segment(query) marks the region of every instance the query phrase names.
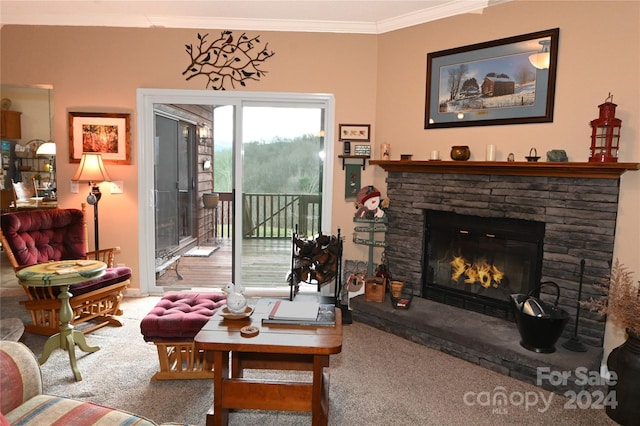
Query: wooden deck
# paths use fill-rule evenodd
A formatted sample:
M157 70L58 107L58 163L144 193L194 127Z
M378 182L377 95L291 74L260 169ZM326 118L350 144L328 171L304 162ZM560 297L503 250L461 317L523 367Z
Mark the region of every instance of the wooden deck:
M222 238L217 241L218 249L208 257L192 257L182 256L177 264L177 271L182 277L181 281L173 268L176 264L162 274L155 282L159 286L175 288L208 287L220 288L232 281L232 240L227 238ZM286 276L291 267L291 241L287 239L244 239L242 257L243 264L242 273L242 283L246 286L266 287L287 285Z

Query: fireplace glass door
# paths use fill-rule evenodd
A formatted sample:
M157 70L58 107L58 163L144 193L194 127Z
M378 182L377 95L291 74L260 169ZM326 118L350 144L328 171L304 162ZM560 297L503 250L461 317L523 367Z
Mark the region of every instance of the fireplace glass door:
M489 218L428 210L426 214L426 242L423 290L423 297L478 312L507 319L513 319L509 307L509 295L517 293L526 293L540 282L544 233L544 223L517 219Z

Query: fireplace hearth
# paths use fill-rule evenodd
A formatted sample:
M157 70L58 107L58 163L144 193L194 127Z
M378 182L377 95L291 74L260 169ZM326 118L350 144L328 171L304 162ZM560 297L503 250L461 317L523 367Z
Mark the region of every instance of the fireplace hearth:
M511 294L526 293L536 289L541 277L545 225L541 222L518 219L464 215L446 211L426 210L424 214L425 220L425 238L422 297L461 308L513 321L509 300Z

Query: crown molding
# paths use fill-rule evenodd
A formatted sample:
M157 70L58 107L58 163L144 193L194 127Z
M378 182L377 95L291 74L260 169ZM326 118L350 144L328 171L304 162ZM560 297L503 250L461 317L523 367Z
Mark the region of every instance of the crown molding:
M482 13L484 9L489 6L489 0L475 0L457 1L453 0L445 4L435 6L425 9L381 21L377 23L377 33L380 34L421 24L461 14L470 13Z
M229 29L238 30L261 31L306 32L347 33L372 34L376 34L377 30L376 24L367 22L333 21L307 20L261 19L227 18L185 17L148 17L153 27L178 28L209 29Z
M304 32L368 34L380 34L437 20L465 13L482 13L485 8L513 0L451 0L443 2L434 2L434 6L379 21L300 19L227 18L220 17L165 15L155 14L147 14L142 11L129 13L91 13L91 9L75 10L71 14L62 10L54 12L43 10L38 13L31 13L31 9L24 7L17 9L7 9L8 5L3 5L3 11L0 21L0 25L75 26L143 28L227 29L236 30Z

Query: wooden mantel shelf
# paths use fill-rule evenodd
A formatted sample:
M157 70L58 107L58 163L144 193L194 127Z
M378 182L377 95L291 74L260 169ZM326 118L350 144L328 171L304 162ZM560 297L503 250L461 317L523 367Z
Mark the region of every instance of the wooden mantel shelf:
M535 176L560 177L587 178L602 178L615 179L620 177L624 172L640 170L640 163L600 163L578 162L497 162L475 161L423 161L381 160L370 160L370 164L381 167L388 172L463 174L488 175Z

